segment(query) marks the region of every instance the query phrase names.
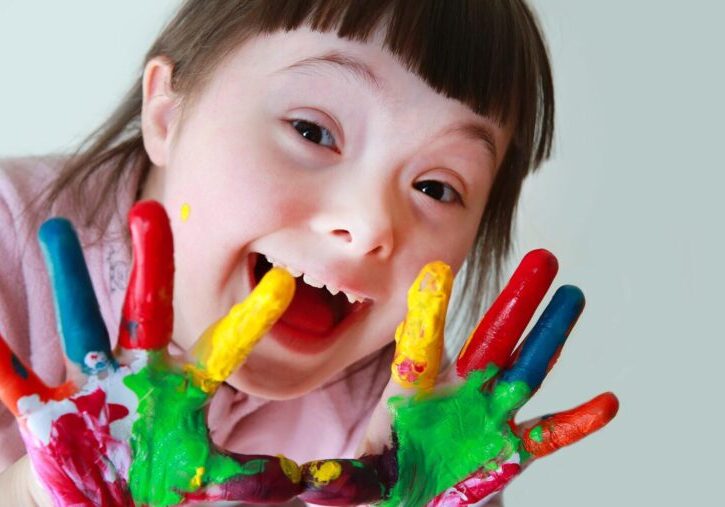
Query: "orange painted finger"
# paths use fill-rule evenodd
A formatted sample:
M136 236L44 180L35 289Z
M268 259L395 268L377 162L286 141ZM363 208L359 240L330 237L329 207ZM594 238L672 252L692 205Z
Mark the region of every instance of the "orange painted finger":
M0 400L16 417L21 414L17 402L22 398L37 395L42 402L57 398L57 390L49 387L12 351L2 336L0 336Z
M552 253L542 248L530 252L524 257L506 286L479 323L460 352L456 366L458 375L465 378L471 371L481 370L492 364L501 369L508 364L511 353L550 286L558 270L558 262Z
M532 459L543 457L580 440L603 427L613 419L618 411L619 401L613 393L608 392L599 395L590 401L570 410L547 416L534 423L528 424L526 428L519 430L525 449L532 455Z
M135 205L129 213L129 227L132 239L133 257L133 264L125 300L119 334L119 345L125 349L164 349L170 341L173 325L173 309L172 305L174 268L173 253L173 241L168 216L160 203L153 201L144 201Z

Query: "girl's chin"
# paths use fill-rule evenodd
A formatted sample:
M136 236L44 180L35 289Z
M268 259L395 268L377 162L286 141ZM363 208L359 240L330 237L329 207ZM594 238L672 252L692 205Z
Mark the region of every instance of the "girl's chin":
M227 383L237 390L256 397L272 400L287 400L302 396L321 386L331 375L325 375L324 360L321 364L308 360L311 358L304 358L300 361L295 361L294 356L286 354L284 359L276 355L271 358L253 352L242 367L227 379Z

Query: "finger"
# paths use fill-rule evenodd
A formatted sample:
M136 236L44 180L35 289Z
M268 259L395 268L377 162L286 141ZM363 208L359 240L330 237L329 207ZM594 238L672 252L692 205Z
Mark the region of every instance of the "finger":
M0 336L0 401L17 417L22 413L22 398L37 395L43 403L56 398L55 390L49 387L27 366L12 351L2 336Z
M304 487L304 492L298 497L307 502L323 505L368 505L378 502L386 497L394 482L396 473L393 469L395 458L393 452L387 452L382 455L364 456L359 459L335 459L321 460L305 463L302 467L302 475Z
M125 349L161 349L166 347L170 341L173 325L173 284L174 268L172 235L167 214L160 203L153 201L145 201L137 204L130 210L128 218L133 250L133 264L124 303L121 323L119 331L119 345Z
M295 287L295 280L285 269L274 268L266 274L248 297L242 302L234 306L227 315L209 328L202 336L192 350L192 355L198 362L194 365L188 365L187 369L201 389L208 393L214 392L220 383L241 366L255 345L285 311L293 298Z
M518 408L538 389L546 375L557 359L560 351L583 309L585 302L584 295L578 287L566 285L558 289L516 354L516 358L512 365L502 372L494 389L494 398L504 402L500 408L510 411Z
M451 290L453 276L450 267L443 262L437 261L426 264L408 291L408 312L405 319L397 328L395 337L396 349L392 366L392 380L405 389L411 389L419 391L427 391L434 387L439 372L443 346L443 332L448 302Z
M407 294L408 312L404 321L398 326L395 337L396 348L391 368L391 377L377 405L372 414L364 436L357 450L357 454L378 454L391 445L390 439L391 415L388 406L388 400L400 395L427 391L434 387L439 371L443 347L443 333L446 313L452 285L452 272L449 266L441 262L432 262L423 267Z
M192 491L184 495L185 503L206 502L222 502L227 501L261 503L279 503L287 501L299 495L303 490L302 474L301 469L295 462L281 455L276 456L260 455L245 455L229 453L224 455L217 455L215 459L208 462L208 467L203 470L203 477L210 478L211 482L197 489L191 484ZM202 476L197 476L200 481Z
M68 360L86 374L97 373L113 365L113 359L107 330L102 318L100 310L77 236L70 222L62 218L54 218L45 222L39 229L39 239L44 256L53 291L58 329Z
M529 252L522 260L506 286L479 323L463 347L458 357L456 368L459 377L465 377L472 371L484 369L492 363L500 370L507 365L511 353L550 286L558 270L558 263L553 254L546 250L540 249Z
M605 426L615 417L619 407L618 398L612 393L608 392L599 395L590 401L572 409L547 416L527 424L517 430L521 436L526 451L532 455L532 459L540 458L556 451L561 448L575 443Z

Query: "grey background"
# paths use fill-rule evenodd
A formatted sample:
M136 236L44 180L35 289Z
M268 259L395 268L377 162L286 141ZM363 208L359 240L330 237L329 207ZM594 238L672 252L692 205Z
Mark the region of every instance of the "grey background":
M725 76L723 62L725 6L719 2L537 0L532 3L538 11L551 48L557 91L557 134L553 158L526 185L517 222L517 258L531 248L545 247L556 253L562 266L556 283L575 283L587 293L588 305L546 386L522 412L523 418L570 407L602 391L613 390L621 397L620 415L606 430L533 466L506 491L506 506L720 505L723 445L719 425L723 419L720 371L723 335L719 321L725 280L721 193L725 183L722 158ZM178 2L173 0L112 2L0 0L0 156L66 151L106 117L132 81L147 48Z

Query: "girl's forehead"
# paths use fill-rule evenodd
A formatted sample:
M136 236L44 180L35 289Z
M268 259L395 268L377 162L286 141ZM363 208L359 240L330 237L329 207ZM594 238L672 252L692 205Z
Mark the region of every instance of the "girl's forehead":
M383 102L394 103L408 102L412 104L424 103L429 111L441 114L447 111L460 115L469 115L472 119L484 117L475 113L470 107L435 90L420 77L411 71L383 45L383 32L377 29L367 41L345 39L332 32L320 32L305 27L290 31L280 31L256 36L242 45L230 60L230 64L241 71L240 80L252 73L259 78L277 81L284 78L301 83L312 78L322 79L329 88L351 86L347 90L361 89Z

